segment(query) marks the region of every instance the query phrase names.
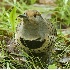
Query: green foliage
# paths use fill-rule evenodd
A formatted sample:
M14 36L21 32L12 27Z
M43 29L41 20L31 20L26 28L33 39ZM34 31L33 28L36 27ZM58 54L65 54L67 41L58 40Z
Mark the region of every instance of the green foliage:
M57 65L56 67L54 63L53 65L49 65L48 69L57 69Z
M7 61L7 69L10 69L9 63Z
M33 4L37 1L35 0L23 0L25 3L29 4Z
M15 30L16 26L16 22L15 24L16 20L16 7L14 7L10 13L10 17L9 17L11 25L12 31L15 32L16 28Z
M57 18L59 18L61 21L62 22L65 24L70 25L70 11L69 13L70 9L70 1L68 0L57 0L56 4L57 2L57 7L55 8L55 12L57 12L56 17ZM59 20L55 20L57 21Z
M37 0L31 0L31 4L34 4L36 1Z

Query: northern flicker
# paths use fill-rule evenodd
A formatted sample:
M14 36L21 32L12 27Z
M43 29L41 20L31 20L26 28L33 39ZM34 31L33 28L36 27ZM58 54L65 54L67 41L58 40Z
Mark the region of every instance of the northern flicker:
M50 55L52 54L52 50L54 46L55 42L55 38L57 34L56 30L54 26L49 20L45 20L38 11L34 10L28 10L23 14L18 16L23 19L22 23L19 23L16 30L15 37L15 42L17 45L17 47L22 47L24 51L30 55L30 56L33 55L35 57L43 58L41 59L44 63L45 62L49 64Z

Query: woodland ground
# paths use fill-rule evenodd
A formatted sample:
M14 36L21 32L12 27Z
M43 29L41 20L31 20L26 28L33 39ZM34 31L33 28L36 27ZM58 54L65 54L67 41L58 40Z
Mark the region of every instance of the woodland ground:
M40 61L37 58L38 66L36 66L35 61L34 61L31 59L33 58L27 55L27 54L23 52L26 58L28 57L32 60L31 61L26 61L25 66L24 63L24 59L22 60L19 58L24 56L23 55L13 54L14 53L10 54L7 51L6 45L7 46L10 42L10 41L14 36L14 35L16 28L17 25L20 21L21 20L17 18L19 14L22 14L25 10L30 9L38 10L41 14L48 19L50 19L50 20L55 26L57 30L57 39L55 44L55 48L53 52L53 55L52 60L54 61L52 65L49 65L48 69L55 69L59 68L68 69L70 68L70 1L68 0L57 0L56 3L52 4L54 5L49 4L51 5L47 5L36 3L36 0L28 0L30 1L26 0L27 1L23 0L25 1L20 0L16 2L16 0L11 1L9 0L4 0L0 2L0 68L3 69L21 69L26 68L30 69L35 68L35 69L43 67L43 63L42 65Z

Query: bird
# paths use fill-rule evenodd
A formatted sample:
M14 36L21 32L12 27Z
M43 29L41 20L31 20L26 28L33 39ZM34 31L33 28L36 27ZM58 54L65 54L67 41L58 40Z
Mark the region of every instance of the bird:
M15 35L15 39L14 39L17 46L17 47L21 47L25 52L31 56L37 57L41 58L41 61L46 63L49 64L50 64L51 61L49 60L51 56L52 52L52 50L54 47L55 42L57 34L57 31L54 25L53 26L53 22L52 24L49 20L44 19L39 11L35 10L27 10L24 12L25 13L18 16L19 17L22 19L21 23L18 24L16 30Z

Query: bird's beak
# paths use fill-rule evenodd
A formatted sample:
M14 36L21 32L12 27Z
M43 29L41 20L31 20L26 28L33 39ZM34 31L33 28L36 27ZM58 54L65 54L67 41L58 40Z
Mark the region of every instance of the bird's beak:
M26 14L21 14L23 15L19 15L18 17L23 18L27 18Z

